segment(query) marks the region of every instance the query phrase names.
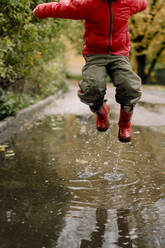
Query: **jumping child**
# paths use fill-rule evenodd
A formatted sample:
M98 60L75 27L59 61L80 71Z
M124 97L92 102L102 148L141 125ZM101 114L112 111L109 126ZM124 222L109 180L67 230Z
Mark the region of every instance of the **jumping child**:
M54 2L39 4L33 11L38 18L62 18L78 20L85 20L85 26L83 54L86 62L82 70L82 79L79 83L78 95L81 101L88 105L92 112L96 114L96 126L99 131L106 131L109 126L109 108L104 97L106 93L106 80L107 74L111 78L113 83L116 88L116 101L121 105L119 123L119 132L118 137L121 142L130 142L132 135L131 118L133 114L133 110L135 105L139 100L142 94L141 84L141 80L138 75L133 72L129 61L130 43L128 25L128 21L130 16L144 10L146 8L147 4L146 0L60 0L60 2Z

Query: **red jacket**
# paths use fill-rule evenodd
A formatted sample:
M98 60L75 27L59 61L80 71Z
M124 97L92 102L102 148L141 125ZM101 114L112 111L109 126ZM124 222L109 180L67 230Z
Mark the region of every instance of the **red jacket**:
M34 11L35 15L39 18L46 18L50 17L55 18L63 18L79 20L85 20L84 46L83 51L83 55L90 54L103 54L122 55L129 56L130 47L130 43L128 27L128 20L130 16L145 9L147 5L146 0L61 0L59 3L55 2L41 4L36 7Z

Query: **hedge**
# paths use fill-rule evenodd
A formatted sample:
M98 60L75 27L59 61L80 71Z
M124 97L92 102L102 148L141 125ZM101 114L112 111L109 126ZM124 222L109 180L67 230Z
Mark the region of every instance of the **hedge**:
M5 95L11 90L16 94L20 92L31 94L50 94L48 87L49 84L53 78L57 82L53 84L56 88L64 79L64 63L63 58L64 50L64 46L60 38L62 33L66 32L68 25L68 21L65 20L53 19L40 20L35 17L32 12L36 5L47 1L33 0L1 0L0 7L0 81L1 97L2 95L5 103ZM55 64L54 71L52 70L53 76L47 66L53 59ZM0 115L0 119L4 118ZM7 96L6 101L9 100ZM1 101L2 106L2 98Z

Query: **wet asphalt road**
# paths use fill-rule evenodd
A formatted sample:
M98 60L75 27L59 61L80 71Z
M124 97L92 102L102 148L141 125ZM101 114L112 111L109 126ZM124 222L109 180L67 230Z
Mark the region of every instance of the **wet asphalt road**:
M117 126L119 111L119 105L115 103L114 96L115 92L112 86L108 87L107 97L111 110L110 120L111 124L110 129L104 133L97 132L95 125L95 115L90 112L87 106L81 103L76 95L76 82L70 82L70 90L64 95L45 108L42 112L41 118L35 121L32 126L28 126L4 142L0 144L0 247L7 248L118 248L165 248L165 242L165 192L165 142L164 107L165 101L164 93L160 91L145 90L142 100L136 107L133 119L133 141L128 144L122 144L117 139L118 130Z

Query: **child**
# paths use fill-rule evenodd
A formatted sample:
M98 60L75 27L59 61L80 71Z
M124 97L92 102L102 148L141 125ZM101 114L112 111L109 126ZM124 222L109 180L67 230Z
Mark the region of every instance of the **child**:
M128 21L130 16L145 9L147 5L146 0L61 0L59 3L55 2L40 4L34 9L34 14L39 18L65 18L77 20L85 20L85 28L83 53L86 63L82 70L82 80L79 85L78 95L81 101L89 105L91 111L96 114L96 126L99 131L106 131L109 126L109 122L108 118L109 112L109 107L104 99L106 91L106 78L108 74L111 78L116 89L116 100L121 106L120 110L119 129L118 137L121 142L129 142L132 136L131 119L133 113L133 109L135 105L139 100L142 94L140 78L133 72L129 62L130 41L129 40Z

